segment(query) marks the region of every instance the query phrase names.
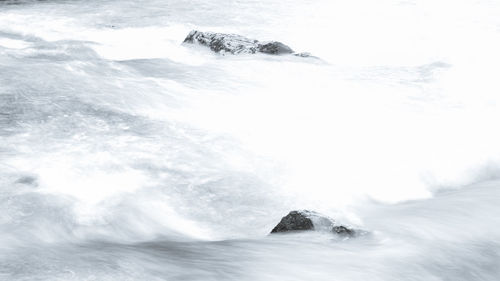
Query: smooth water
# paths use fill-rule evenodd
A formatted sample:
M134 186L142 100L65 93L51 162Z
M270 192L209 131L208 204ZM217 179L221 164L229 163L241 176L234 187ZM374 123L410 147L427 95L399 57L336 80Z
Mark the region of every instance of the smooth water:
M500 9L499 1L407 1L383 0L255 1L109 0L23 1L0 1L0 280L440 280L500 280L500 134L497 129L499 121ZM300 52L309 52L320 59L265 55L219 56L200 46L181 44L191 29L240 34L261 40L279 40ZM292 209L312 209L333 216L340 222L369 231L356 239L344 240L320 233L266 236L280 218Z

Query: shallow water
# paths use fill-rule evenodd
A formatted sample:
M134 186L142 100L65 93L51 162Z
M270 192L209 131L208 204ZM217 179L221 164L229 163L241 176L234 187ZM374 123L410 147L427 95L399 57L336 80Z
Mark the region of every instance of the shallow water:
M497 280L499 276L500 230L498 226L500 135L496 129L499 118L497 73L500 60L500 5L495 1L349 1L179 1L0 1L0 280L333 280ZM280 40L299 52L309 52L319 59L288 56L219 56L199 46L181 44L191 29L241 34L259 40ZM343 240L320 233L266 236L283 215L293 209L314 209L336 218L339 222L369 231L356 239Z
M331 280L332 276L337 280L496 280L500 274L499 263L500 232L497 227L499 218L491 215L498 211L499 182L490 182L456 191L442 193L430 200L414 201L388 206L373 203L364 206L359 213L371 232L347 241L324 233L281 234L251 239L238 239L214 241L173 240L167 237L132 243L119 243L112 241L69 241L46 244L25 242L22 246L3 252L1 276L8 280Z

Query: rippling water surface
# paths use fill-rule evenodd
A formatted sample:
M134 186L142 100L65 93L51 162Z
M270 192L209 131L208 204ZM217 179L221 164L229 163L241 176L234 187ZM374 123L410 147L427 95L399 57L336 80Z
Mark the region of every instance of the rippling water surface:
M78 0L0 1L0 280L440 280L500 280L500 135L497 129L499 123L500 5L497 1L366 1L286 1ZM318 58L261 55L221 56L199 46L181 44L192 29L239 34L261 40L279 40L291 46L296 52L309 52ZM312 209L330 215L342 223L366 230L367 234L347 241L318 232L266 236L280 218L292 209Z

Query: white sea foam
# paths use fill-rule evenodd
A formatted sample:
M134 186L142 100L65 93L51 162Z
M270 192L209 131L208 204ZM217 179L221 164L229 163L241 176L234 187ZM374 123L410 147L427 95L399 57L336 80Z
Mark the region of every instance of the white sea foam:
M0 279L11 280L93 280L331 280L333 275L342 280L498 280L498 222L500 147L497 71L500 45L500 5L494 1L296 1L147 1L9 1L0 3ZM181 44L191 29L239 34L261 40L280 40L299 52L308 51L320 59L286 56L220 56L203 47ZM341 222L368 230L370 234L357 240L333 241L326 235L265 236L274 225L290 209L312 209L330 215Z

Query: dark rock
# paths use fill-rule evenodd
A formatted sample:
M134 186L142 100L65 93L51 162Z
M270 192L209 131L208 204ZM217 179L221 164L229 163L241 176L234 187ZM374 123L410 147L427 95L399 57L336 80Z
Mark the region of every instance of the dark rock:
M207 32L203 32L192 30L185 39L183 43L195 43L209 47L213 52L224 54L228 53L233 54L249 54L262 53L274 55L290 54L294 53L292 49L283 43L275 41L267 42L260 42L257 40L247 38L239 35Z
M332 228L332 232L333 232L340 235L349 236L354 236L355 233L354 230L347 228L343 226L335 226Z
M291 54L294 52L291 48L284 44L280 42L272 41L274 42L269 42L264 44L260 44L259 47L259 51L263 53L271 54L275 55L284 54Z
M271 233L282 232L302 230L313 230L314 226L312 220L303 212L291 211L288 215L282 218L279 224L274 227Z
M256 40L252 40L239 35L231 34L226 34L206 32L195 31L191 31L187 37L185 38L184 43L197 43L201 45L209 47L213 51L219 53L226 53L237 54L244 53L253 54L258 51L258 45L256 44Z
M332 219L316 212L305 210L300 211L291 211L289 214L282 218L280 222L272 229L271 233L287 232L292 231L300 231L311 230L327 232L332 232L338 235L351 237L355 235L355 231L347 227L340 225L336 225L335 221Z

